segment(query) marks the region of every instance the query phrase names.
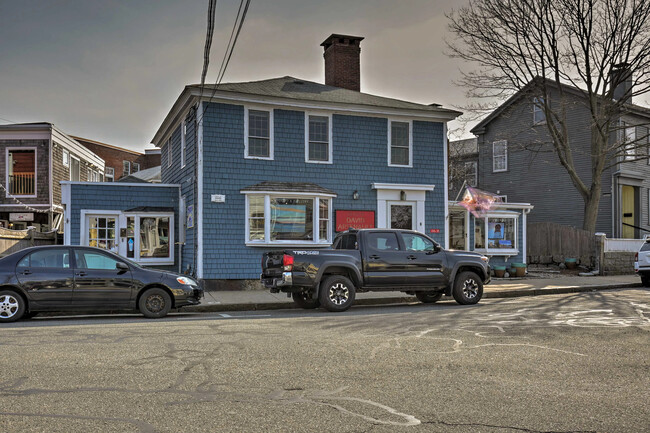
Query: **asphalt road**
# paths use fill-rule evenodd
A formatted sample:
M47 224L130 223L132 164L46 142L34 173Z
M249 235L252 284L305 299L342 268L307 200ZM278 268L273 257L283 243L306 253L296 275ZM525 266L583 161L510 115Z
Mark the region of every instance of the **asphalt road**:
M416 304L403 306L357 307L343 314L297 310L174 315L162 320L148 320L132 315L33 319L0 326L0 432L74 432L78 431L153 432L306 432L648 432L650 425L650 290L639 289L511 299L489 299L476 306L464 307L448 301L431 306Z

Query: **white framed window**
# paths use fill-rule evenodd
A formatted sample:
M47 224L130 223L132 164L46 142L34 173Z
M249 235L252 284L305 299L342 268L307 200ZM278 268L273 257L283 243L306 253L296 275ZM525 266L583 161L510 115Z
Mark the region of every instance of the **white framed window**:
M172 155L173 153L171 136L167 141L167 166L170 167L171 167L172 163Z
M507 165L508 153L507 144L507 140L501 140L493 142L493 172L500 172L507 171L508 166Z
M535 97L533 100L533 125L537 125L546 123L546 116L543 108L544 106L544 98L540 97Z
M502 199L500 200L504 203L508 202L507 201L508 196L506 195L496 195L497 198Z
M186 163L186 143L187 125L184 119L181 124L181 168L185 167Z
M87 177L87 181L90 182L92 181L93 177L93 170L89 168L88 170Z
M129 161L124 160L123 163L123 170L122 177L125 177L130 175L131 173L131 162Z
M330 245L332 241L332 211L331 196L311 193L259 193L251 192L246 194L246 246L291 245Z
M333 160L332 129L332 117L328 114L315 114L305 113L305 161L309 163L322 163L331 164Z
M69 162L70 154L68 150L63 149L62 159L62 163L64 167L69 167Z
M80 160L77 158L71 155L70 158L70 181L80 181Z
M131 174L135 173L140 171L140 164L135 162L132 162L131 165Z
M105 181L108 182L114 182L114 168L112 167L105 167Z
M464 163L465 178L470 186L476 187L478 185L477 161L469 161Z
M273 160L274 156L273 139L273 110L261 109L250 107L246 107L244 120L245 158L252 159Z
M395 167L412 167L413 150L412 147L412 121L397 121L389 119L388 126L388 166Z
M518 214L509 212L491 213L483 218L475 218L474 247L474 251L481 251L493 255L507 255L509 256L518 254L517 242L518 240Z
M7 191L6 196L23 197L37 197L37 147L7 147L5 157L6 165L6 174L5 185L7 185Z
M624 131L625 148L624 153L625 151L625 160L634 160L636 157L636 127L627 127Z

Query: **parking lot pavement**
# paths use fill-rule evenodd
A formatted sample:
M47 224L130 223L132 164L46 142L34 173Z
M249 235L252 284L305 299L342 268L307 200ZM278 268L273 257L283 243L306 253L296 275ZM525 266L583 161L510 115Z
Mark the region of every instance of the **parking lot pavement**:
M597 276L567 276L558 274L554 276L493 279L491 283L484 287L484 298L499 298L568 293L625 288L641 287L638 275ZM201 305L194 307L184 307L182 311L201 311L205 312L220 311L234 311L284 309L295 307L292 299L282 292L274 294L260 288L259 290L230 291L207 291ZM375 305L401 303L412 303L419 302L415 297L398 291L388 292L370 292L357 294L355 305Z

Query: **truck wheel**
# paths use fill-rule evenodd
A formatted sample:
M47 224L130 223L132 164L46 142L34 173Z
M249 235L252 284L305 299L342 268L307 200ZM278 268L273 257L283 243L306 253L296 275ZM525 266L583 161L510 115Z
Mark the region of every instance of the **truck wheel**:
M296 292L292 293L292 297L295 304L301 308L306 309L314 309L320 307L320 300L312 298L312 291L304 291L302 292Z
M650 287L650 275L641 275L641 280L642 286L646 287Z
M456 276L452 293L456 302L462 305L469 305L478 303L483 294L483 282L476 273L468 271L467 272L463 272Z
M319 296L320 304L329 311L334 312L342 312L348 309L354 301L356 292L353 283L346 277L339 275L333 275L328 277L321 283Z
M417 298L417 299L423 303L434 303L440 300L443 294L442 292L416 292L415 294Z

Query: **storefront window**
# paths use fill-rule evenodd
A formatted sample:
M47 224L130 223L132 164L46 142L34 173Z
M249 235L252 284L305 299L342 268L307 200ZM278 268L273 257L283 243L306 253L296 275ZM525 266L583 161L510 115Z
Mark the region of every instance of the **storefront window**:
M247 195L247 243L287 243L291 242L304 243L331 243L331 205L329 197L301 197L262 195Z
M88 245L94 247L110 250L115 250L115 238L116 218L112 217L89 217L88 220Z
M517 250L517 216L509 216L489 215L485 218L479 218L475 219L475 227L474 248L491 252L496 254L503 253L509 253Z
M140 217L140 258L166 258L170 257L169 237L170 225L170 221L169 217Z

